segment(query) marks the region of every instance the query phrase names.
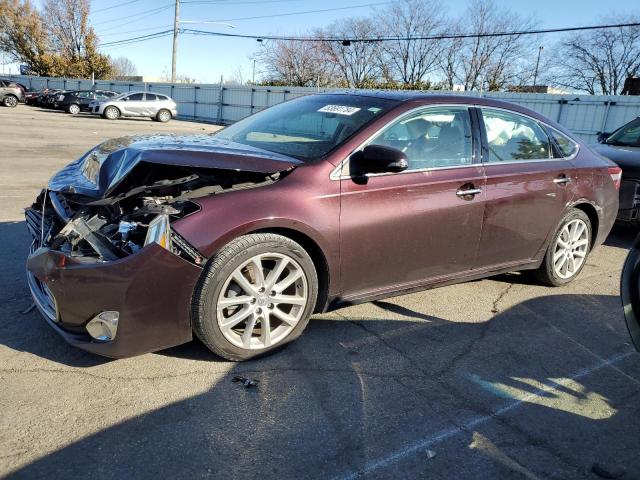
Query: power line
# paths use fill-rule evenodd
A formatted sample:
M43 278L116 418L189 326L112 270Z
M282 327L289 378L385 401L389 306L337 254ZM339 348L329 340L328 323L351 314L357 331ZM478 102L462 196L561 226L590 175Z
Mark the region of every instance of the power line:
M217 22L228 22L235 21L259 19L280 17L300 15L315 13L320 13L360 8L383 5L389 3L389 1L383 1L385 2L370 3L351 6L330 8L326 9L312 10L294 12L273 14L247 17L231 18L220 20L214 20Z
M100 37L115 36L141 32L168 28L173 25L167 24L162 25L158 25L151 27L139 28L131 30L125 31L113 32L115 33L100 34Z
M97 13L117 8L123 6L138 2L139 0L129 0L118 4L103 8L92 11L91 13Z
M223 5L227 5L232 6L248 4L265 4L270 3L299 2L303 0L259 0L239 1L235 1L231 4L229 1L219 0L182 0L180 4L196 5L200 4Z
M136 37L109 42L99 45L102 47L108 47L116 45L121 45L133 43L138 43L144 41L151 40L155 38L159 38L173 33L173 29L163 31Z
M634 22L632 23L613 24L547 29L481 33L453 34L445 34L426 36L409 36L403 37L399 36L383 37L326 37L312 36L314 37L292 36L254 35L238 34L189 29L182 29L182 33L252 39L261 41L266 40L296 41L307 42L319 42L336 41L345 43L370 42L405 41L422 40L434 40L480 38L514 36L581 31L629 27L640 27L640 22Z
M612 24L544 29L502 32L480 33L445 34L429 36L387 37L364 37L360 38L350 37L319 37L289 36L256 35L216 32L184 28L180 28L180 33L199 35L203 35L260 40L271 40L313 42L327 42L333 41L345 43L366 42L404 41L423 40L440 40L462 38L479 38L509 36L519 36L539 34L556 33L630 27L640 27L640 22ZM136 43L162 37L173 33L172 29L153 33L146 35L113 41L100 45L103 47L124 44Z
M123 17L119 17L114 19L105 20L100 22L94 22L93 25L100 25L108 23L118 22L129 18L138 17L137 19L132 21L121 24L119 26L138 21L143 18L145 18L154 15L159 12L173 7L173 3L172 3L158 8L132 14L127 15Z

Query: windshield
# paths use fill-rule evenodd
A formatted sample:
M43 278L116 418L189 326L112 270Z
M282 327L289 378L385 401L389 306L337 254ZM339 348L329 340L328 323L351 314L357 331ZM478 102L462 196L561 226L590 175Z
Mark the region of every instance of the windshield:
M218 133L215 137L305 160L310 160L324 156L377 117L397 104L397 101L377 97L338 95L313 95L282 103L239 121Z
M625 146L640 147L640 117L625 125L618 130L609 137L607 139L605 143L612 145Z

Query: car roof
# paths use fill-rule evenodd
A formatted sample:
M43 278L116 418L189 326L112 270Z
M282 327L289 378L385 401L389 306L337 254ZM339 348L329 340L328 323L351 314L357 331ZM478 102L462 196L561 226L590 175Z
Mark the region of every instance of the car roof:
M319 94L320 95L339 95L358 96L380 98L397 101L399 105L414 102L418 105L422 104L426 105L449 104L471 105L479 106L500 108L523 114L536 119L547 124L564 133L569 134L568 130L549 118L542 115L535 111L511 102L484 97L477 96L474 92L459 94L440 94L420 92L381 90L362 90L358 91L330 92Z

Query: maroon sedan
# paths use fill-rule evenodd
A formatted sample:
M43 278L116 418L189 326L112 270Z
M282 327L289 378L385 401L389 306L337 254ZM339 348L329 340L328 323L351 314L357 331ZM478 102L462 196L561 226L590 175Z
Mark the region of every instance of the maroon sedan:
M281 346L299 337L313 313L393 295L512 271L533 270L541 282L559 287L578 276L591 249L606 239L617 213L621 169L588 148L559 125L525 108L488 99L387 93L312 95L269 108L210 136L170 136L127 137L103 143L56 174L25 215L34 240L27 265L29 285L37 306L52 326L71 344L110 357L131 356L188 342L194 333L214 352L233 361L247 359Z

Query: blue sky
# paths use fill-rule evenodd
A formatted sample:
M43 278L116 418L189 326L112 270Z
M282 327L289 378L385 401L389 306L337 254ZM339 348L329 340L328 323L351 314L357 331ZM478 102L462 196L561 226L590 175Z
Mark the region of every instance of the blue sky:
M364 15L380 10L383 6L352 8L323 12L267 18L249 19L245 18L296 12L354 7L374 3L381 4L383 0L210 0L206 2L181 3L181 19L187 21L229 21L235 28L211 24L196 24L183 26L207 30L246 34L301 34L310 28L323 26L337 19L349 16ZM179 37L178 73L196 78L199 82L218 82L221 74L229 78L240 68L247 80L251 78L252 63L249 57L260 46L255 40L183 35ZM173 28L173 0L129 0L126 6L111 8L128 0L92 0L91 20L103 43L134 37ZM545 28L601 23L604 17L619 13L640 12L637 0L552 0L518 1L496 0L498 6L507 7L527 17L533 17ZM139 75L160 76L171 67L172 37L168 36L130 45L104 48L103 52L115 56L126 56L136 64ZM457 0L442 1L451 15L465 8L466 2ZM554 38L550 35L543 39L542 44L553 42Z

